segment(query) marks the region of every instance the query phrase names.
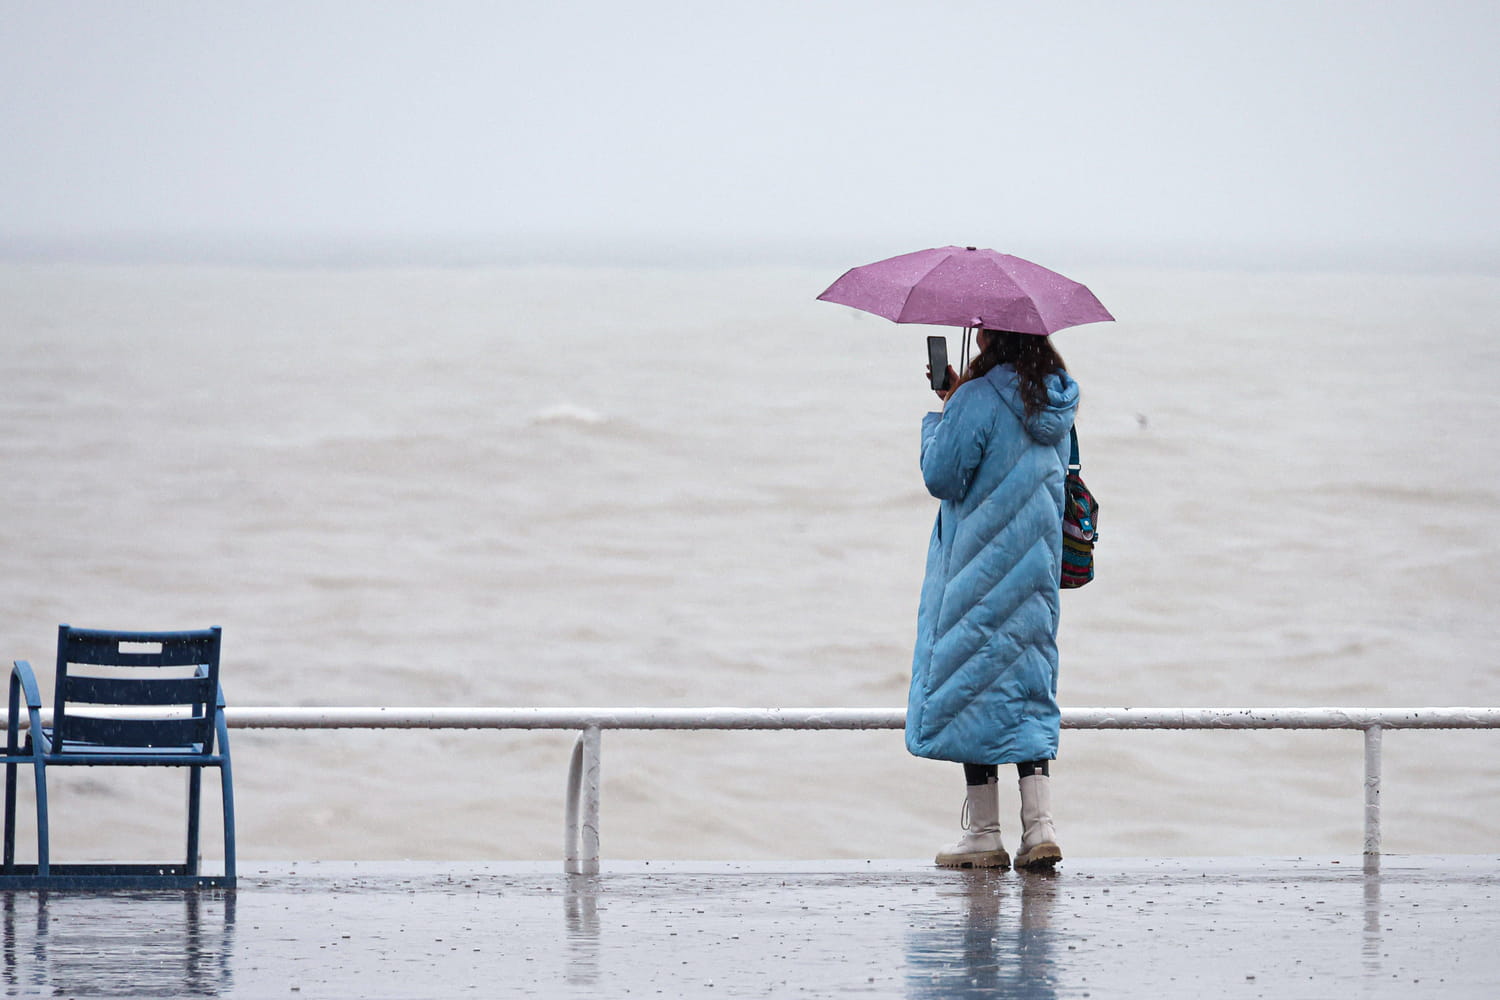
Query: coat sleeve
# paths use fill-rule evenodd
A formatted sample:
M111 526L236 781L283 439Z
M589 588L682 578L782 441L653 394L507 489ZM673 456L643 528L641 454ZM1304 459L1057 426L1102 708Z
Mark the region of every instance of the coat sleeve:
M933 497L948 500L962 500L982 459L991 424L985 398L977 383L967 383L951 396L943 413L928 413L924 418L922 429L921 466L926 487Z

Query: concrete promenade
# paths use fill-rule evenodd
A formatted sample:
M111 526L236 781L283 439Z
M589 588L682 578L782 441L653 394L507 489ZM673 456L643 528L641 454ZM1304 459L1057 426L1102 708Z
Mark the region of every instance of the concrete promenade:
M1312 858L1070 859L1053 875L935 870L926 861L728 862L607 862L598 876L564 875L554 863L245 863L236 892L0 893L0 943L5 996L278 997L725 997L1076 998L1156 997L1303 998L1392 997L1493 998L1500 995L1500 856L1385 856L1377 868L1349 856Z

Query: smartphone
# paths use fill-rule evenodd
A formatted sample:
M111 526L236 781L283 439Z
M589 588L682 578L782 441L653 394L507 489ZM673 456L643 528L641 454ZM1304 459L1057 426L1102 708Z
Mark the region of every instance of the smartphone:
M928 336L927 345L931 382L931 387L938 391L945 391L950 388L948 384L948 364L946 346L946 338L942 336Z

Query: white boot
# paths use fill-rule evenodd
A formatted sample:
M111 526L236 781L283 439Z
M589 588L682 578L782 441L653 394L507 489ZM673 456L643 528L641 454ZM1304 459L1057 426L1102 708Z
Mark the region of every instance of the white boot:
M984 786L967 786L963 826L967 832L958 843L938 853L934 863L941 867L964 868L1010 868L1010 858L1001 841L999 821L998 784L992 777Z
M1038 773L1020 778L1021 817L1023 829L1021 847L1014 862L1017 868L1050 868L1063 858L1056 841L1056 836L1051 815L1050 776Z

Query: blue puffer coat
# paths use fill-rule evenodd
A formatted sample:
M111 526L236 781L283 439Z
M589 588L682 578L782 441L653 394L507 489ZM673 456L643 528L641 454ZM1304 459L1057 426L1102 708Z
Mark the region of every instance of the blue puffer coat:
M1065 371L1047 376L1048 405L1034 416L1026 416L1013 368L999 365L982 378L961 385L948 400L944 413L927 413L922 426L921 468L929 492L942 501L932 535L921 597L905 734L908 751L917 756L983 765L1056 758L1060 716L1056 700L1062 507L1069 438L1078 402L1078 384Z

